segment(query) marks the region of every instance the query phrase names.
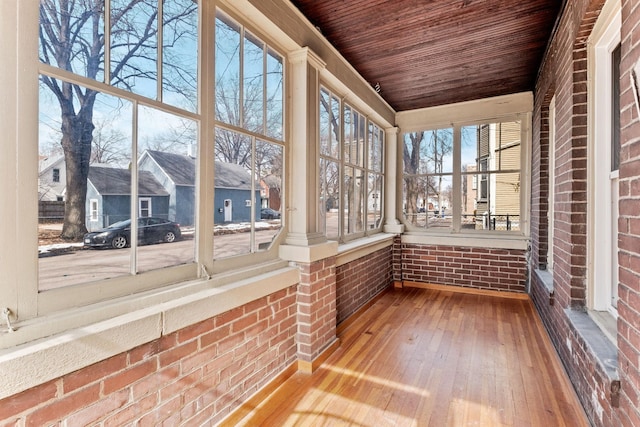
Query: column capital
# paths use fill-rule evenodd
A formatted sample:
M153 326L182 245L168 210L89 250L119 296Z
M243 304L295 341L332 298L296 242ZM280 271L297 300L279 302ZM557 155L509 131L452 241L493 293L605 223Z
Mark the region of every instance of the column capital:
M292 52L287 56L291 64L301 64L306 62L317 70L323 70L327 64L316 54L308 47L304 47Z

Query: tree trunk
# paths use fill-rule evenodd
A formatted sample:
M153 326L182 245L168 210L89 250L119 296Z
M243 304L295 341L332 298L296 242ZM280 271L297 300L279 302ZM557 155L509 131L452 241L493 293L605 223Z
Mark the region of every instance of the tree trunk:
M73 106L66 103L62 107L62 138L61 143L64 153L66 168L66 186L64 223L61 238L80 242L86 232L86 194L91 152L92 136L94 128L92 117L93 106L96 94L88 90L83 99L83 103L77 115L73 110Z

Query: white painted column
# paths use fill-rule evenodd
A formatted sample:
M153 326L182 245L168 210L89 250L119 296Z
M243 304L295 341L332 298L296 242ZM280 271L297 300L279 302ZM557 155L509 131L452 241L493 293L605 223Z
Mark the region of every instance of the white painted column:
M385 190L385 223L383 230L388 233L400 234L404 232L404 226L397 218L398 213L397 204L400 201L402 176L402 158L398 156L399 145L403 142L398 139L399 129L396 127L385 129Z
M327 245L327 239L320 230L318 222L319 218L318 196L319 188L319 148L318 144L319 134L318 126L319 114L319 81L320 71L327 65L307 47L305 47L289 55L290 91L290 136L289 177L287 181L289 185L287 204L288 220L288 231L285 244L280 246L280 256L285 259L308 262L325 257L338 250L331 245L332 249L315 247ZM315 256L312 252L318 252Z

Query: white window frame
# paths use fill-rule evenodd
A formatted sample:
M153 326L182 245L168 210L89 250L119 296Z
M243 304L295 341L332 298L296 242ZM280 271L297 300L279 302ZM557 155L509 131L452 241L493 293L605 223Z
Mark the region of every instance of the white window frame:
M548 179L548 193L547 198L548 202L547 217L547 243L546 266L546 271L553 272L554 242L554 215L555 209L554 205L555 201L555 158L556 136L556 98L554 95L549 103L548 126L548 169L547 173Z
M605 4L588 41L587 57L588 65L588 145L587 149L588 165L587 199L588 203L587 227L588 231L588 308L597 312L609 314L613 319L617 318L616 295L618 267L617 248L617 196L613 194L617 187L618 171L611 171L611 142L612 123L611 119L612 79L611 54L621 41L621 6L619 0L609 0ZM607 322L611 325L615 326L615 322Z
M530 232L530 215L529 210L530 202L531 128L533 105L533 95L530 91L516 94L397 113L396 120L402 134L431 129L454 128L454 139L463 126L513 121L519 120L521 124L520 181L520 230L507 232L474 230L466 232L456 224L456 218L460 218L460 212L453 211L454 223L451 230L418 229L406 225L408 231L403 237L403 242L416 244L449 245L459 243L468 246L526 250L528 246L528 239ZM454 200L462 200L459 194L461 187L461 174L453 173L453 189L459 193L454 196ZM460 170L460 165L455 165L456 151L460 144L454 144L454 170ZM403 195L401 191L397 196L398 207L403 205ZM402 168L402 162L399 158L398 165ZM454 209L459 210L460 206L454 205Z
M377 198L379 206L384 206L384 200L386 196L384 192L386 175L385 169L386 145L386 134L385 130L376 120L366 113L364 108L356 102L346 101L345 96L340 94L329 85L321 82L318 88L318 99L320 99L322 89L329 94L329 99L339 99L339 116L337 120L340 125L340 129L338 141L338 158L322 154L319 145L317 149L318 162L323 161L336 163L338 167L339 183L338 208L338 234L337 239L339 243L344 243L381 232L384 215L381 209L378 224L368 224L368 217L369 210L368 201L368 179L370 174L375 174L381 176L382 182ZM345 190L344 185L345 171L347 167L364 173L363 211L364 221L362 230L351 233L347 233L344 221ZM361 155L364 159L362 167L349 162L345 159L345 126L344 117L345 108L358 114L360 118L365 120L363 142L364 140L364 149ZM372 124L382 136L381 147L381 171L375 171L369 163L371 145L369 128ZM325 202L321 194L318 201L319 218L324 219ZM326 221L319 225L320 231L326 236ZM333 239L337 236L327 236Z
M96 81L87 79L49 65L40 63L37 55L38 47L39 3L8 0L0 4L0 18L14 20L13 24L0 27L0 33L9 43L0 47L9 65L1 68L0 75L7 83L0 91L6 101L2 105L2 122L7 124L6 135L8 141L31 140L32 144L7 143L0 170L3 201L0 205L2 216L12 225L6 236L15 233L13 240L28 242L16 248L0 250L4 279L0 284L1 306L10 308L13 323L21 333L0 334L0 348L9 347L91 322L108 319L141 306L133 300L141 298L150 303L159 303L189 294L213 279L218 285L228 283L238 275L245 277L257 264L263 267L253 272L256 276L287 265L278 258L277 249L234 258L225 264L225 271L238 271L215 279L212 237L213 221L214 166L210 159L214 157L213 132L215 127L214 106L203 102L214 92L213 50L209 43L214 39L215 21L201 24L199 30L199 86L200 112L184 113L175 107ZM196 262L117 278L44 291L38 290L37 198L32 189L37 188L38 170L38 134L39 88L37 83L39 74L80 82L83 86L120 97L140 106L147 106L173 114L178 112L199 123L199 141L210 141L199 145L196 223ZM285 33L277 33L277 42L269 38L269 46L282 52L300 49ZM229 2L222 0L216 3L232 11L234 18L242 17L241 22L246 22L248 2ZM216 4L202 0L198 10L201 18L215 16ZM131 304L121 302L109 310L100 309L98 305L117 298L131 298ZM137 211L137 197L132 193L132 207ZM161 288L166 291L155 294L143 292ZM24 230L31 230L32 238L24 239ZM285 100L284 123L290 112ZM18 266L10 272L4 272L6 265ZM285 126L284 144L286 153L287 126ZM252 34L262 33L252 28Z
M149 217L153 216L152 207L152 198L150 197L139 197L138 200L138 217L142 218L143 217ZM143 215L143 202L147 202L147 215Z
M90 221L95 222L99 221L98 220L98 199L90 199Z

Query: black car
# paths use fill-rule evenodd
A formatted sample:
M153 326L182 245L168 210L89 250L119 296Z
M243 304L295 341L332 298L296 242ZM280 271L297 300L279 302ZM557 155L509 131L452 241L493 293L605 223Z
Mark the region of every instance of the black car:
M261 211L261 219L280 219L281 215L280 212L270 208L262 208Z
M138 218L138 243L173 242L181 237L180 224L165 219L153 217ZM88 233L84 235L84 246L93 247L111 247L119 249L124 248L130 244L130 234L131 220L124 220L113 224L103 229L93 232Z

